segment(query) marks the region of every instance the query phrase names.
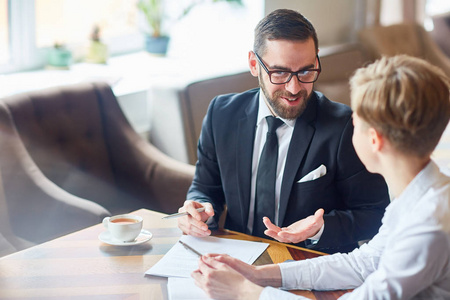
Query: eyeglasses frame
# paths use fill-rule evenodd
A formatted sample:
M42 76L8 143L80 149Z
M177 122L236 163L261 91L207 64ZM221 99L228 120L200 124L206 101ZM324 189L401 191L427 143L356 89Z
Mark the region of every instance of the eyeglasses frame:
M278 72L277 70L271 71L269 71L269 70L260 57L254 50L253 52L257 60L266 72L268 74L270 82L275 85L280 85L288 83L292 78L295 75L299 82L304 83L312 83L316 81L317 81L321 72L321 63L319 58L317 54L316 55L319 67L318 69L307 69L307 71L315 71L319 73L314 81L307 82L303 81L299 78L299 73L306 70L303 70L295 72L285 71L290 73L290 75L286 82L282 83L273 83L271 77L272 73Z

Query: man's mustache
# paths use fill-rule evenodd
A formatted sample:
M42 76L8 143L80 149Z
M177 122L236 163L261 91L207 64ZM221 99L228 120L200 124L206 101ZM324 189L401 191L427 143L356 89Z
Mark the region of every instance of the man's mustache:
M290 92L281 91L275 92L275 94L277 97L292 98L297 98L301 97L305 98L307 93L306 94L306 90L302 90L296 94L288 93Z

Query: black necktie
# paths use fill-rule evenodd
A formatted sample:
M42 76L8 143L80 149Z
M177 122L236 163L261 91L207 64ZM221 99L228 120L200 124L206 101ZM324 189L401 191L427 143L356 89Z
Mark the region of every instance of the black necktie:
M275 209L275 191L276 173L278 157L278 139L276 133L276 129L283 124L283 121L272 116L268 116L266 119L268 125L268 129L266 141L260 157L257 174L256 183L255 208L253 230L252 236L266 237L263 232L266 228L262 221L263 216L267 216L274 223Z

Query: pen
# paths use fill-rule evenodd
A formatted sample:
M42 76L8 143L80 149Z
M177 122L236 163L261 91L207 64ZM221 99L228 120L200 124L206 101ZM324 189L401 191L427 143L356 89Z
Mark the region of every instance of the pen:
M162 217L162 219L165 219L176 218L188 215L190 214L187 212L179 212L181 213L177 213L165 216L166 217ZM199 212L202 212L206 209L203 207L195 209Z
M179 239L179 243L181 243L186 249L191 251L200 257L203 255L185 243L180 240Z

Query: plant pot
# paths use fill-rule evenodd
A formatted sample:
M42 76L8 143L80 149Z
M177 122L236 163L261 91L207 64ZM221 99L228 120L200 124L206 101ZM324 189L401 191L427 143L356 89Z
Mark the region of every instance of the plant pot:
M86 62L91 63L105 64L107 62L108 54L108 50L107 45L104 44L98 41L92 41L85 59Z
M147 52L148 52L155 55L165 56L167 52L169 40L169 36L162 36L158 37L148 36L146 38L146 48Z
M70 64L72 56L70 51L65 49L55 48L51 48L48 54L48 63L50 66L61 67L68 67Z

